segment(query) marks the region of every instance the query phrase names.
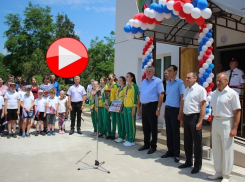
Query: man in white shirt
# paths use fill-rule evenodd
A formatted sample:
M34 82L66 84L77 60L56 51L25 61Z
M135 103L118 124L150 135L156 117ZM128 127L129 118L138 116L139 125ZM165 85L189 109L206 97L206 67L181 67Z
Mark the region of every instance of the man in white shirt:
M243 85L243 89L245 85L245 79L244 72L241 70L237 68L239 63L238 59L234 58L232 58L229 66L230 66L231 69L225 72L229 75L229 84L230 88L231 88L236 91L239 95L242 95L242 89L241 89Z
M220 73L217 79L217 88L214 92L212 96L211 102L212 112L212 140L214 164L214 168L217 173L213 176L209 176L208 179L218 179L223 177L222 182L230 182L231 178L231 173L233 165L234 157L234 138L237 134L237 129L240 121L241 111L241 107L238 93L232 89L228 86L229 80L229 75L226 73Z
M87 97L88 99L93 88L92 87L94 80L95 79L91 79L91 85L90 83L87 87Z
M180 115L181 126L184 127L184 145L186 157L186 162L178 168L185 168L193 166L193 141L194 143L194 156L195 160L194 167L191 173L194 174L199 172L202 166L202 123L206 110L207 91L201 86L196 83L198 74L195 72L188 72L186 78L188 86L185 90L184 93L183 99L181 100Z

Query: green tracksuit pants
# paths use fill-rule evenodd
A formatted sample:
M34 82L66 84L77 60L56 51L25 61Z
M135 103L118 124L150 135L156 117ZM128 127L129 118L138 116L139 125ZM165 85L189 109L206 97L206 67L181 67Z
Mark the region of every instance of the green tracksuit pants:
M91 116L94 129L94 132L97 132L97 113L94 109L94 111L91 111Z
M134 108L130 107L124 107L124 116L125 126L127 138L127 141L132 143L135 142L136 126L136 115L137 111L135 111L135 115L133 117L132 114L132 109Z
M120 113L115 113L116 115L117 124L118 128L118 132L119 138L124 139L126 134L125 129L124 114Z
M108 112L105 108L104 110L104 117L106 124L107 136L115 137L116 127L116 116L114 112Z
M102 107L98 107L98 111L99 123L99 130L100 134L105 135L105 129L106 125L104 117L104 109L106 108Z

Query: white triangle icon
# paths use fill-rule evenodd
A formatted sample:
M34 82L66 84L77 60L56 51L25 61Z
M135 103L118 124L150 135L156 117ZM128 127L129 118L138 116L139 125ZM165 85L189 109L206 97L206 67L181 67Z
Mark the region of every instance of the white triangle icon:
M82 58L83 57L81 57L78 55L70 51L59 45L59 53L58 51L59 57L59 70L77 61Z

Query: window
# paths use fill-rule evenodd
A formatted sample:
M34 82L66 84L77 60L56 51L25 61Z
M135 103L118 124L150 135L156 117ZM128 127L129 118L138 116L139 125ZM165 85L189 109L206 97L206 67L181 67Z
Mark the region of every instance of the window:
M162 76L162 69L161 71L162 67L162 59L156 59L156 76L161 79L163 78L161 78Z
M155 67L156 71L156 76L161 79L163 80L164 78L164 72L171 64L171 56L163 56L165 57L156 59L156 69Z
M164 59L164 72L171 64L171 56L165 56ZM164 78L164 73L163 76Z

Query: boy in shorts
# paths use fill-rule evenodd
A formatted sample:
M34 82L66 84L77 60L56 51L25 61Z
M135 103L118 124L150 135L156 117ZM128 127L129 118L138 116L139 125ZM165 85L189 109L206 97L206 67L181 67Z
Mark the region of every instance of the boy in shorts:
M26 93L21 97L21 104L20 104L23 109L22 112L23 121L22 128L22 137L30 137L31 119L32 121L33 115L34 97L31 93L31 87L28 85L26 85L25 88ZM27 125L27 131L25 134L25 129Z
M46 135L43 131L43 124L45 120L46 122L46 117L44 117L44 115L46 104L46 99L43 98L43 90L39 90L38 93L38 97L39 98L35 99L34 106L35 104L36 118L35 120L37 120L36 132L35 136L38 136L39 134L39 125L41 125L41 130L40 134L44 136Z
M10 139L12 135L14 137L12 138L17 138L15 131L16 131L16 121L18 120L18 116L20 111L20 97L19 93L15 91L16 84L14 83L10 83L9 89L10 90L6 92L5 99L5 114L7 115L8 127L8 134L7 139ZM13 124L13 134L11 134L12 131L11 126L12 122Z
M50 136L51 136L51 132L53 136L55 135L54 128L56 119L56 115L58 111L57 112L58 108L58 101L55 96L56 96L56 90L55 88L51 88L49 92L49 96L46 103L46 111L44 115L45 117L46 115L47 127L47 131L48 129L47 135ZM52 128L52 130L50 133L50 128Z
M47 100L49 96L49 91L47 90L48 89L44 90L43 100L44 98L47 102ZM45 120L43 121L44 129L43 131L46 135L47 131L47 126L46 117L45 115ZM45 107L46 107L46 106L45 105ZM45 112L44 111L44 113L45 113Z

